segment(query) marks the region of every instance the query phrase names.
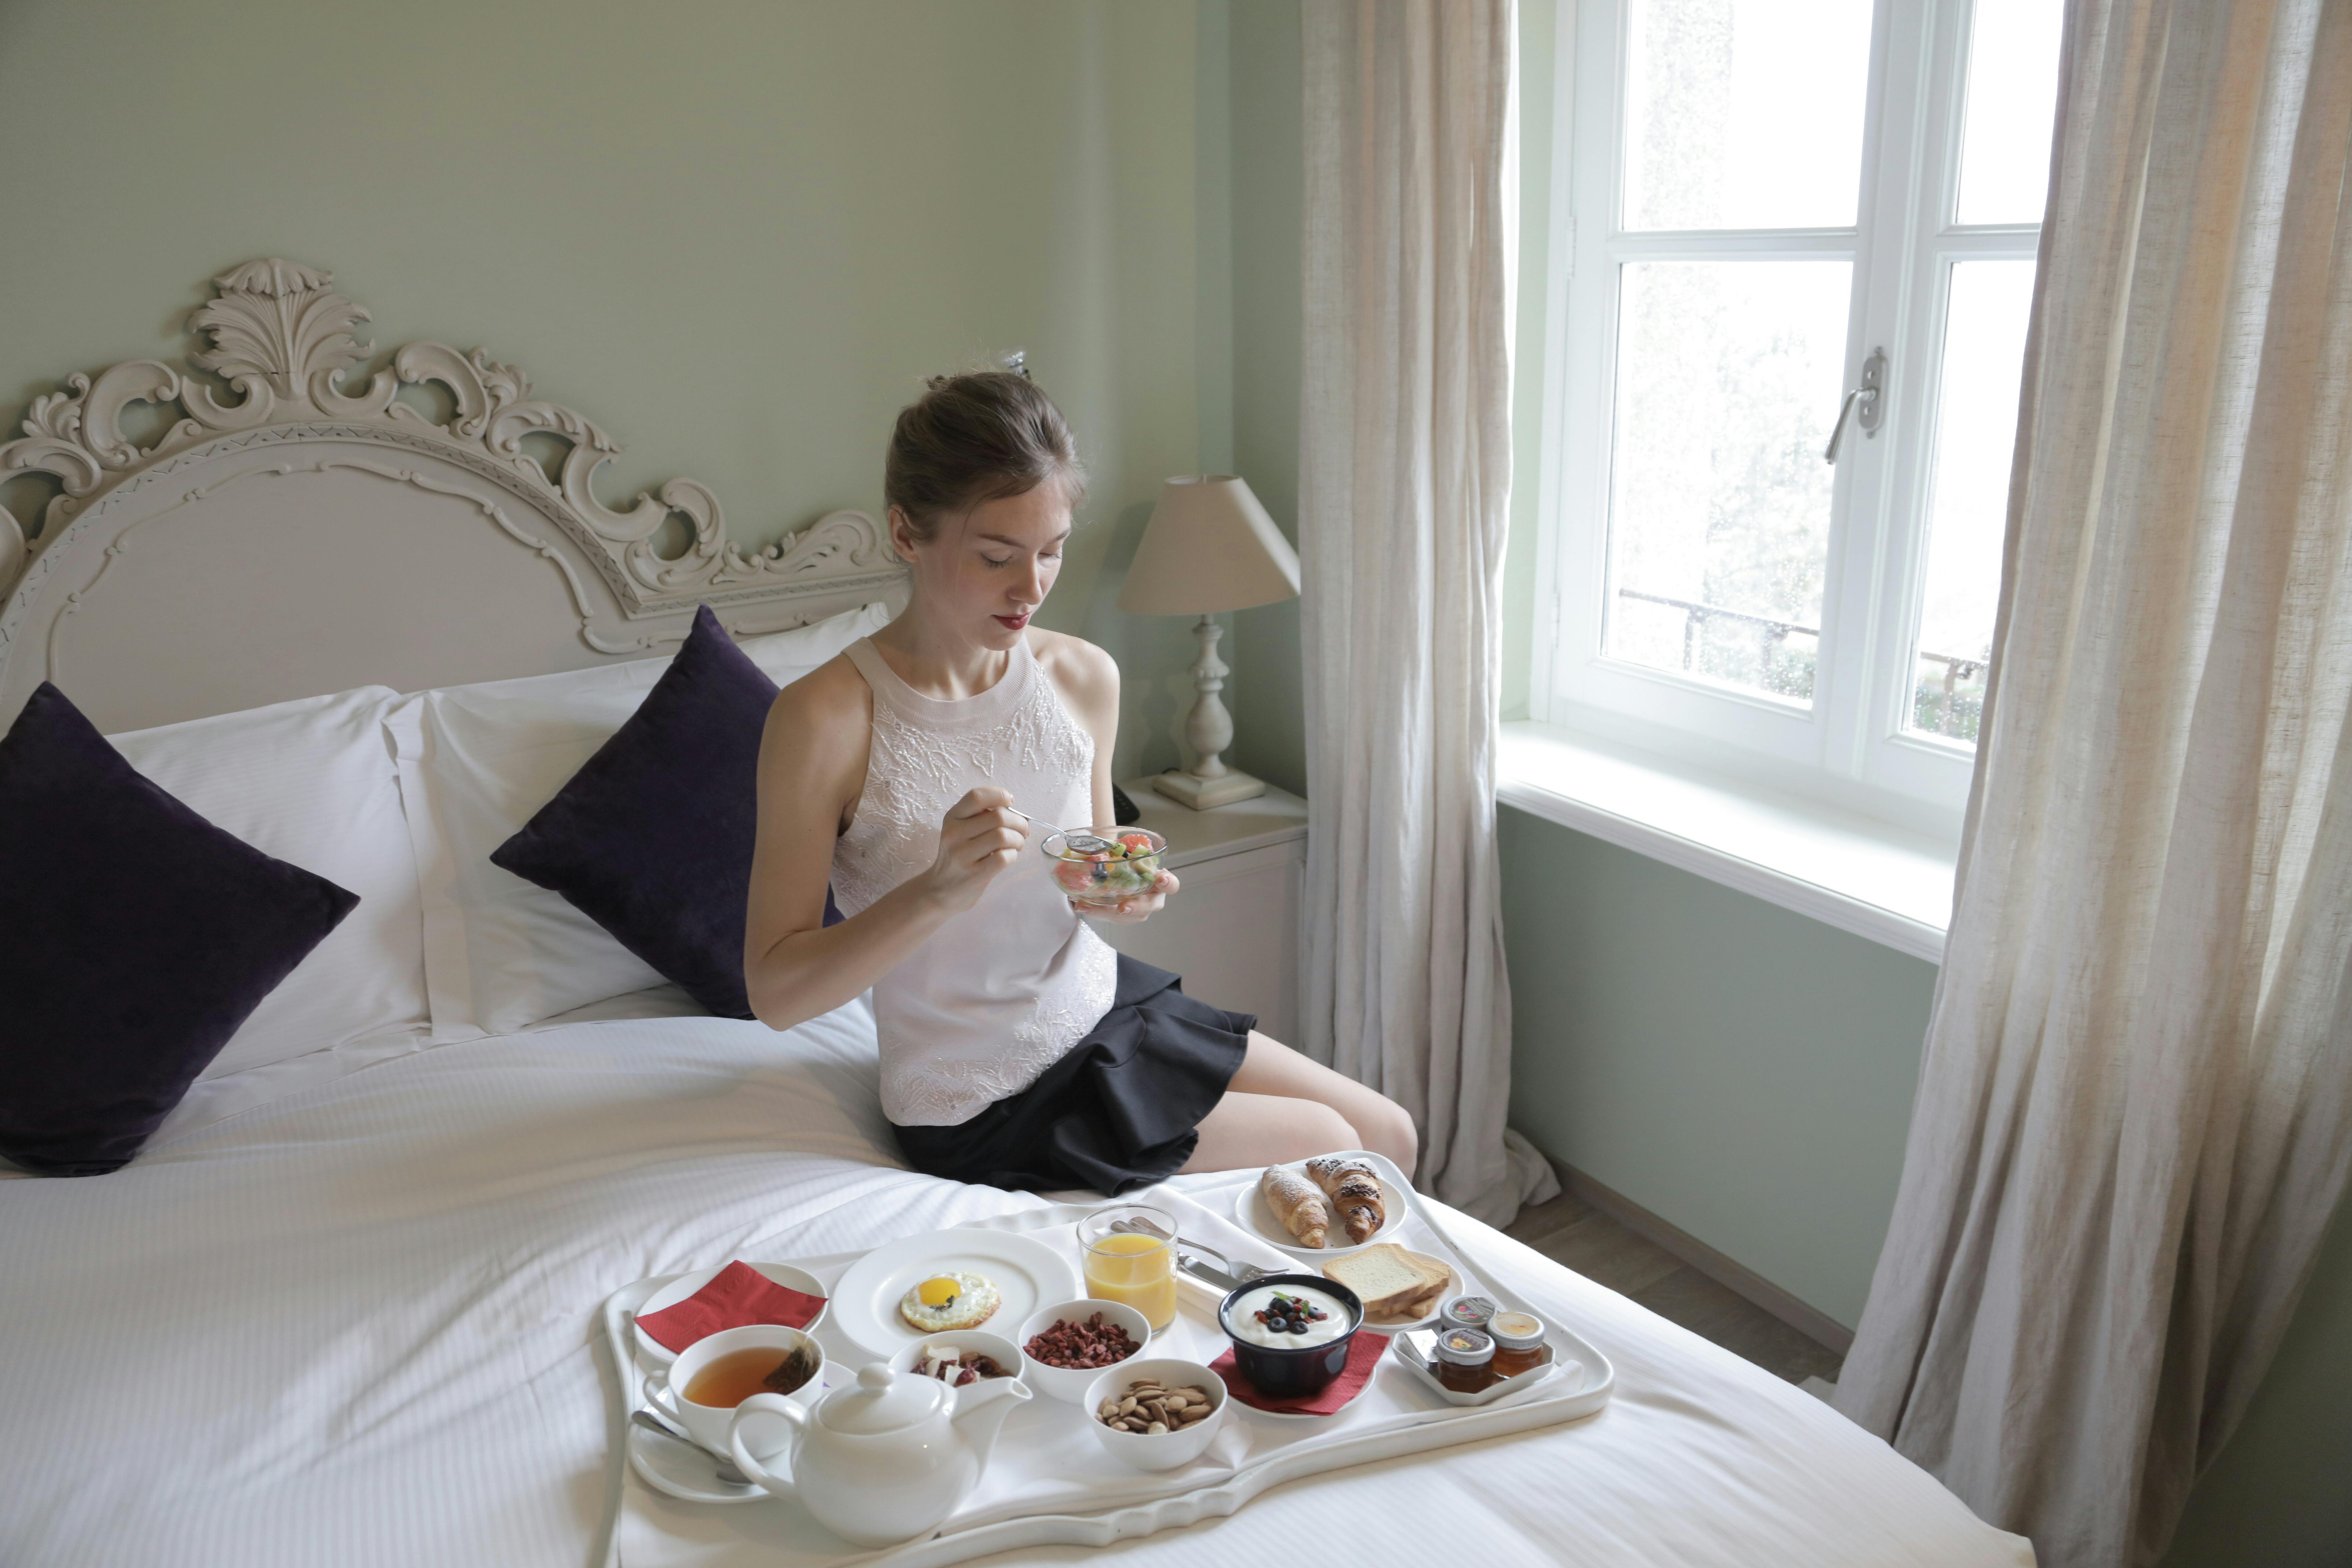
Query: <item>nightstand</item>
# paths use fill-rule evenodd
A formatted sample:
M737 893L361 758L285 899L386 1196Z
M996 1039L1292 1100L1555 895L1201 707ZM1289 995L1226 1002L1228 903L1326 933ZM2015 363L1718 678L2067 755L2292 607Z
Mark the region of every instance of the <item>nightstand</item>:
M1160 834L1171 847L1163 861L1183 884L1161 911L1139 925L1096 924L1096 929L1117 951L1182 975L1186 994L1218 1007L1258 1015L1260 1030L1287 1044L1297 1040L1301 916L1307 822L1306 800L1269 785L1260 797L1196 812L1154 792L1148 777L1121 782L1142 814L1137 826Z

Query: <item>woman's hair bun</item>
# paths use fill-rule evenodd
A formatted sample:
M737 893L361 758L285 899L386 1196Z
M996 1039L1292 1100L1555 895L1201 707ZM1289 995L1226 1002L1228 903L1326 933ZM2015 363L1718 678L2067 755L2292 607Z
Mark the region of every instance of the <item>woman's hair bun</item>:
M905 511L919 539L929 541L941 518L962 513L987 500L1027 493L1043 483L1057 483L1074 509L1084 496L1085 475L1067 424L1048 395L1024 374L1000 369L930 376L924 395L898 413L886 462L885 501Z

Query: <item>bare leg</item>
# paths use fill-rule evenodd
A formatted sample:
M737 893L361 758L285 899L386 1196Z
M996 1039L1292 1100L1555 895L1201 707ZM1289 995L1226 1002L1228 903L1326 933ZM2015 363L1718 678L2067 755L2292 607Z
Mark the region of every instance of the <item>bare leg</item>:
M1222 1100L1201 1122L1199 1145L1182 1169L1185 1173L1234 1169L1290 1161L1344 1148L1365 1148L1387 1156L1410 1176L1417 1160L1417 1133L1408 1114L1384 1096L1253 1030L1244 1060Z

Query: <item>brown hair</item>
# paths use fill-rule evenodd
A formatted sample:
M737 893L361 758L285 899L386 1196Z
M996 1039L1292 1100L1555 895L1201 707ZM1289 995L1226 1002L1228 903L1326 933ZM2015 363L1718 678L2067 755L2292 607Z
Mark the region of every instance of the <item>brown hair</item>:
M1047 481L1058 484L1074 508L1084 497L1085 474L1067 425L1047 395L1021 373L995 370L932 377L924 395L898 415L886 462L885 501L906 511L918 539L929 542L941 517L961 513L985 501L1024 494Z

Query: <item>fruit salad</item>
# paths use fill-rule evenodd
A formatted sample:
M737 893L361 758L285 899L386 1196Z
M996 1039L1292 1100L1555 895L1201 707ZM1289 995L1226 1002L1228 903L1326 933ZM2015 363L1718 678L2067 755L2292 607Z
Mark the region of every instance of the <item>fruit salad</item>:
M1146 829L1115 827L1097 831L1110 847L1083 854L1071 848L1059 832L1048 837L1043 847L1055 863L1054 875L1065 892L1076 902L1107 904L1151 891L1158 879L1165 840Z

